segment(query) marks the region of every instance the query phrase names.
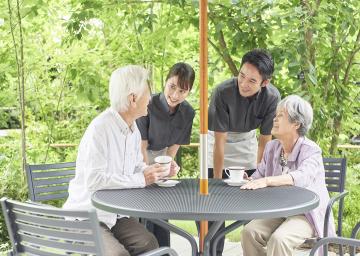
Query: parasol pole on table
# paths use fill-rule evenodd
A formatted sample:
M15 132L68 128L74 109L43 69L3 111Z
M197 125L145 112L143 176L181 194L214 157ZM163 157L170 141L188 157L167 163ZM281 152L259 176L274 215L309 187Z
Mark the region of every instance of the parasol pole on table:
M207 147L208 119L208 76L208 57L207 32L208 26L207 13L208 5L207 0L200 0L200 20L199 24L200 36L200 195L208 195L208 177L207 154ZM200 252L203 252L204 246L204 239L208 231L208 221L201 221L200 224L200 237L199 235Z

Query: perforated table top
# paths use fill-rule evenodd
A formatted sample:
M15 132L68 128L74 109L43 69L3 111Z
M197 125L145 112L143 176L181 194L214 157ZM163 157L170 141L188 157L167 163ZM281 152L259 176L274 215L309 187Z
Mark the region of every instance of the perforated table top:
M221 180L217 180L209 179L209 195L199 195L199 181L196 179L184 179L174 187L159 187L155 184L145 188L133 189L101 190L94 193L92 197L92 202L95 207L106 211L129 216L153 219L203 220L219 221L224 220L249 220L261 218L273 218L290 216L305 213L317 207L319 203L319 197L313 192L306 189L294 186L269 187L255 190L242 190L238 187L232 187L226 184Z

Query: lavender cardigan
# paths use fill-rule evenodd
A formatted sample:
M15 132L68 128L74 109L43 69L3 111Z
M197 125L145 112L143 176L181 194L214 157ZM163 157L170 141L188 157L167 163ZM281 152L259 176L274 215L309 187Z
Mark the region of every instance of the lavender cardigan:
M326 209L329 200L329 196L325 182L325 174L322 157L321 150L316 143L304 137L300 137L296 143L291 153L288 157L287 165L289 169L289 173L293 178L295 186L302 187L315 192L320 197L320 203L317 208L305 214L305 216L316 232L318 237L323 237L323 228ZM263 157L261 162L258 166L256 172L251 177L255 179L270 176L277 176L282 175L282 168L280 164L280 155L282 147L279 140L272 140L266 144ZM335 236L335 232L333 216L331 214L328 236Z

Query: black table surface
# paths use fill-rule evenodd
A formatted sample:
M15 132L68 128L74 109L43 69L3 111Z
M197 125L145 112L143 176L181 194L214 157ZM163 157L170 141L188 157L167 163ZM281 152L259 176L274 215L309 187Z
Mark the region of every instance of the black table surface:
M233 187L226 184L221 180L209 179L209 195L199 195L199 180L195 179L183 179L180 183L173 187L160 187L155 184L144 188L128 189L104 190L96 191L92 197L92 202L95 207L99 209L114 213L136 217L152 219L202 220L218 221L227 220L249 220L263 218L271 218L292 216L305 213L317 207L319 203L319 198L317 194L306 189L294 186L269 187L255 190L242 190L238 187Z

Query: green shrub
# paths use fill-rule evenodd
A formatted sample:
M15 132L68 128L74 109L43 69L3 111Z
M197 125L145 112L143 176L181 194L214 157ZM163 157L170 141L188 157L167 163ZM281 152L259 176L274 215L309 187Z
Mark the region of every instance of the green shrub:
M27 196L27 188L26 183L25 176L21 169L21 158L19 138L19 134L13 133L9 137L3 138L0 137L0 152L2 152L0 155L0 193L1 197L6 197L22 201L26 200ZM8 233L4 221L2 213L0 216L0 244L3 249L8 245Z
M196 147L182 147L181 150L181 169L178 175L180 179L181 178L195 178L199 177L199 157L198 148Z
M344 212L343 219L344 217L343 226L343 235L350 238L351 232L354 227L360 220L360 203L359 205L360 197L360 164L355 165L351 162L348 162L348 169L345 189L350 192L345 198L345 203Z
M15 129L20 128L20 123L19 118L20 114L18 109L14 108L0 108L0 129Z

